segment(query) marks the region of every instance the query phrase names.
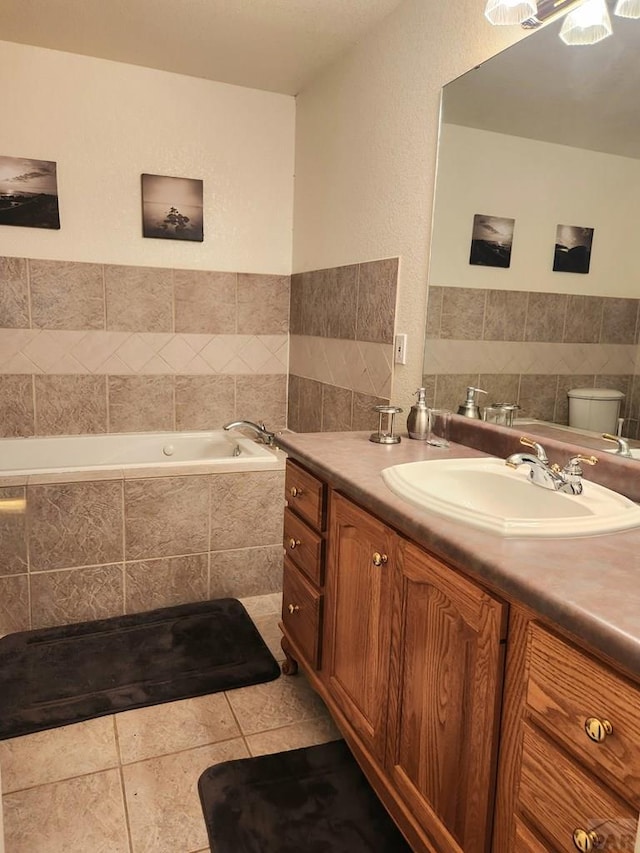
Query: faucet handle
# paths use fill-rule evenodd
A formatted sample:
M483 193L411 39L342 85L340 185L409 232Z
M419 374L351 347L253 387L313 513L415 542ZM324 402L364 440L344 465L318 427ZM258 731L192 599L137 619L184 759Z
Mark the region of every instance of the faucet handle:
M579 463L584 463L592 466L598 463L598 458L595 456L585 456L581 454L576 455L571 457L563 469L565 474L569 474L582 475L582 470Z
M530 438L526 436L520 436L520 442L521 444L534 450L538 459L544 463L548 463L548 458L545 450L542 445Z
M603 433L602 438L608 441L615 442L617 445L616 454L627 457L631 457L631 454L628 441L623 437L607 433Z

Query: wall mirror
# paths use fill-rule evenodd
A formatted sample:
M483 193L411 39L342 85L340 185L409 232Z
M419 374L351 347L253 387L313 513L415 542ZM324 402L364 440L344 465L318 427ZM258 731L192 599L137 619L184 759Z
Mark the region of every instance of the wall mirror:
M640 401L639 317L640 295L640 258L635 249L640 188L640 108L639 21L612 17L614 35L590 47L568 47L557 38L561 21L554 21L446 86L443 91L423 374L430 400L455 412L468 384L484 388L489 393L480 402L518 402L521 417L567 427L569 418L567 390L581 387L615 389L622 392L623 434L637 444ZM608 447L597 434L583 436L587 447ZM494 250L477 254L470 264L475 217L477 246ZM564 435L556 427L554 438ZM566 439L578 443L577 434ZM529 423L527 433L538 429ZM577 266L566 262L577 257Z

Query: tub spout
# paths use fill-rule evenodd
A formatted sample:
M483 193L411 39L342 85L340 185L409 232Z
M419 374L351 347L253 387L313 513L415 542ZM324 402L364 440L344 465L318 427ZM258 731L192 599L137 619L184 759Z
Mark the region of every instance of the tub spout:
M228 423L229 424L224 425L224 430L229 430L237 428L244 428L252 430L257 438L270 447L274 444L275 434L266 429L265 423L257 424L250 421L241 420Z

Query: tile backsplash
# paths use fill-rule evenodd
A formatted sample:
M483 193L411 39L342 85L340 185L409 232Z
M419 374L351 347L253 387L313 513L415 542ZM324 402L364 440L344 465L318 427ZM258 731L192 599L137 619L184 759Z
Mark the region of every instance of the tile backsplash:
M393 365L393 343L399 262L396 257L382 260L297 274L291 278L291 334L288 418L290 429L300 432L376 429L379 423L373 406L389 402Z
M625 419L624 434L637 438L640 413L640 392L638 372L640 333L640 299L431 286L429 293L423 382L428 390L428 399L438 406L456 411L467 385L481 387L489 392L480 402L517 402L521 407L521 415L565 424L569 421L567 391L576 387L616 388L625 394L621 414Z
M273 430L286 427L286 409L290 278L282 276L210 271L198 271L0 257L0 436L17 436L184 429L214 429L234 418L266 421Z

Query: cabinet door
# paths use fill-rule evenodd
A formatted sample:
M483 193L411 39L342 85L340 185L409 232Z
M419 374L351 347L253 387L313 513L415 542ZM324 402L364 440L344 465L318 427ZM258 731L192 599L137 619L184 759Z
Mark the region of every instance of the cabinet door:
M333 697L367 748L382 762L384 754L389 657L390 621L390 576L392 569L395 535L389 528L341 496L333 493L331 497L329 531L329 557L326 571L324 637L326 656L323 670L327 685Z
M488 849L503 663L503 638L506 631L506 606L457 572L404 539L399 547L399 563L394 575L387 770L406 803L431 834L438 850L474 853Z

